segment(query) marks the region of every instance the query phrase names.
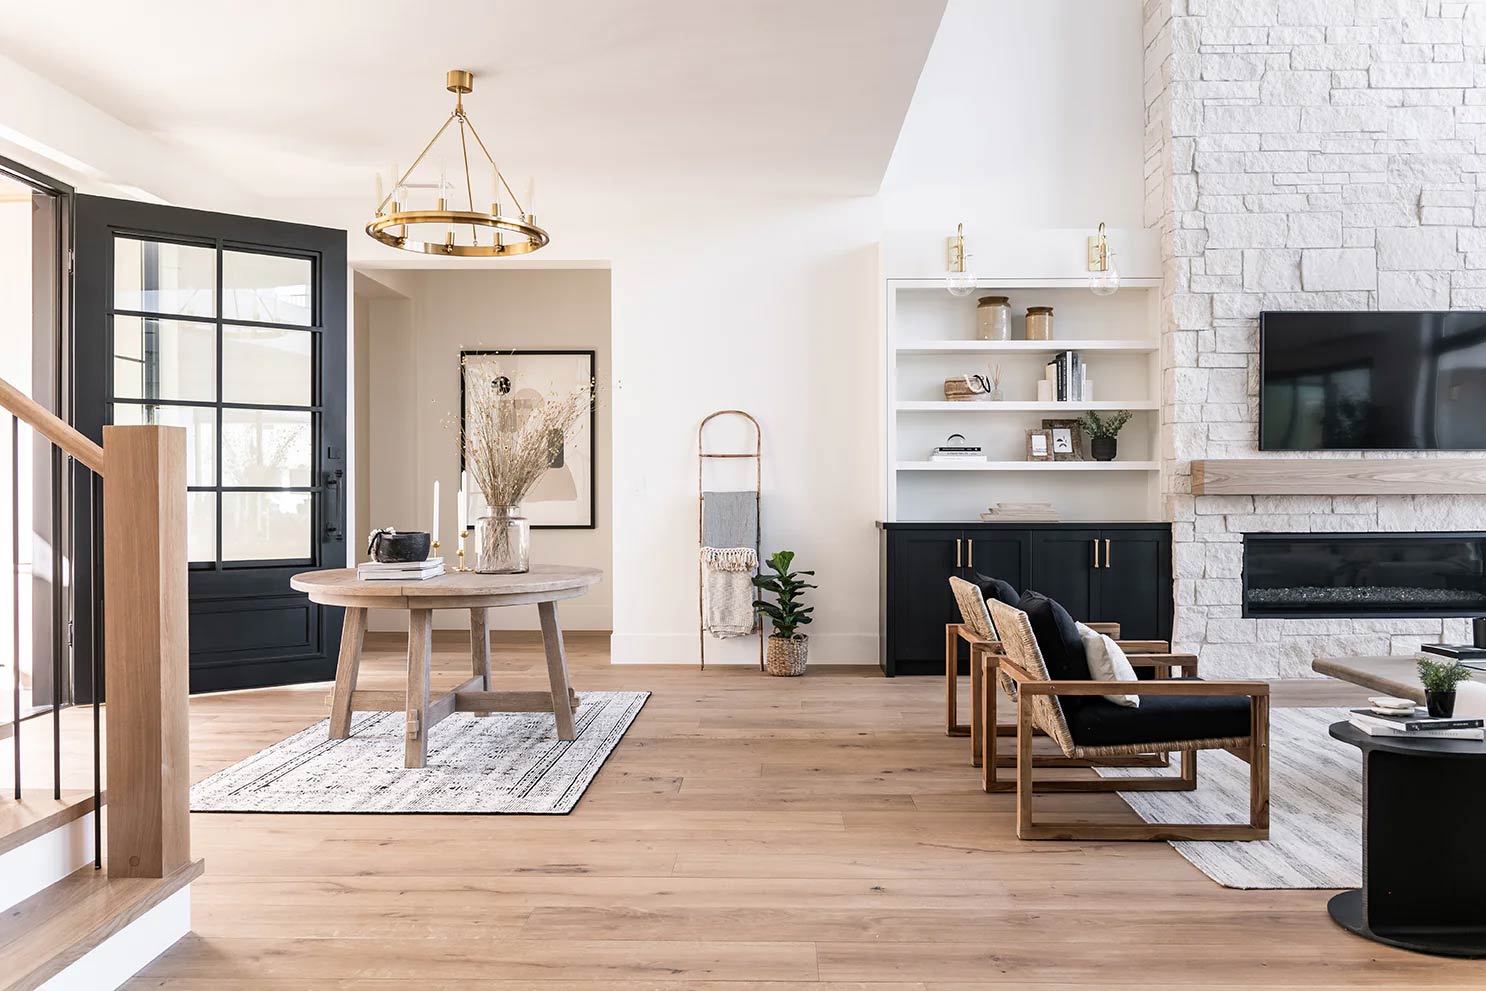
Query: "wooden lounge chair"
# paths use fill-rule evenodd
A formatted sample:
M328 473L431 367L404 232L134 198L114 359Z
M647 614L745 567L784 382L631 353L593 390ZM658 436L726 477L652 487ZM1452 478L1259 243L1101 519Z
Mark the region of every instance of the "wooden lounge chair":
M1015 724L999 725L985 718L984 696L982 680L988 670L993 678L1003 652L990 619L985 596L976 584L952 576L949 580L962 616L962 623L946 625L946 733L950 736L970 736L972 766L981 767L985 748L984 736L986 732L1007 736L1015 735ZM971 720L969 724L958 724L958 643L965 641L970 648ZM1160 653L1170 650L1166 641L1122 641L1120 623L1089 623L1090 628L1114 638L1127 653ZM1142 755L1118 766L1165 766L1165 755ZM1014 757L1003 754L1003 766L1013 766ZM1001 678L1009 696L1009 682ZM1158 666L1157 677L1164 676Z
M1269 828L1268 761L1269 685L1262 681L1198 681L1196 656L1167 653L1129 656L1132 666L1163 665L1180 668L1187 677L1132 681L1053 680L1027 613L994 600L987 603L1004 651L997 674L1009 680L1016 706L1015 780L998 778L994 734L987 735L983 777L986 792L1016 791L1017 835L1022 839L1131 840L1266 840ZM1196 789L1198 750L1226 749L1250 764L1249 824L1144 823L1136 825L1036 822L1033 810L1033 792L1163 791ZM1046 766L1045 760L1033 761L1033 730L1040 730L1056 744L1067 766L1094 766L1112 759L1169 751L1181 753L1180 776L1034 780L1034 766ZM988 719L995 720L996 677L981 679ZM1140 695L1141 707L1128 709L1098 697L1109 694Z

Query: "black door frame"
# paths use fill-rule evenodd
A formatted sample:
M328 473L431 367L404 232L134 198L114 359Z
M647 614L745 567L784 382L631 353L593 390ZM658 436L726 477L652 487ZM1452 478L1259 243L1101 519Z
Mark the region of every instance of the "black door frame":
M113 242L116 234L230 250L309 258L316 287L311 326L298 329L312 332L313 391L310 402L314 451L310 479L312 560L262 561L226 568L221 565L222 515L218 499L216 562L190 567L190 606L193 626L190 683L192 693L327 680L334 677L343 610L315 604L287 587L291 572L345 565L345 494L347 302L346 234L342 230L82 195L76 209L75 339L77 343L73 374L76 425L81 432L100 442L112 391L112 320ZM279 615L292 625L295 611L304 613L303 644L235 650L219 644L208 651L200 647L199 624L256 611ZM79 601L77 630L79 681L91 671L93 603ZM91 547L92 514L75 496L78 548ZM222 264L217 265L217 314L199 322L254 326L253 320L227 320L222 313ZM77 588L90 588L91 555L79 551ZM216 398L213 403L192 404L221 408L222 354L218 349Z

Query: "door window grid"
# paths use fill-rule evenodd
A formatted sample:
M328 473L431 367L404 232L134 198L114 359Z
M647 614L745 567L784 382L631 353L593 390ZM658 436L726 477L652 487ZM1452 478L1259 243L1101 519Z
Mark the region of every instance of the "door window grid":
M115 333L109 392L110 422L183 424L188 430L188 545L193 567L266 566L314 562L319 510L314 466L323 409L315 394L320 330L312 258L215 246L215 284L210 290L183 284L179 277L168 287L154 283L164 269L159 257L197 246L119 234L115 238L115 286L120 284L122 266L138 265L137 277L125 274L109 311L111 327L133 320L140 328L122 342ZM186 322L213 327L210 399L160 397L162 364L160 324L182 323L180 314L128 308L117 304L182 301ZM215 301L223 299L224 257L274 259L263 268L271 272L298 271L304 278L286 287L233 287L233 315L219 313ZM270 348L257 348L271 402L254 402L253 377L242 372L251 366L256 344L267 341ZM253 315L277 316L291 323L240 318L252 299ZM191 428L203 412L212 429L209 439ZM231 356L223 348L230 334L239 344ZM119 394L119 373L135 395ZM224 365L235 364L230 391ZM193 268L202 272L199 254Z

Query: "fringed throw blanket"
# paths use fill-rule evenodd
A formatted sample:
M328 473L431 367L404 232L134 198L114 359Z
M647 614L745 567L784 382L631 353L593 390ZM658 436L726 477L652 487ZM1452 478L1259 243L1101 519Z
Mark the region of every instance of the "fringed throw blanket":
M756 614L752 604L754 600L752 576L758 565L757 553L753 547L703 547L701 551L702 571L703 620L706 631L715 637L724 638L748 635L754 631Z

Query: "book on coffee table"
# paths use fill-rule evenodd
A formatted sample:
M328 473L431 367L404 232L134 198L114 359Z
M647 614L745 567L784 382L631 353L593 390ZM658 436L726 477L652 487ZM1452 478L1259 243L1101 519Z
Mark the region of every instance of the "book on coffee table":
M1391 736L1413 738L1441 738L1482 739L1485 720L1473 717L1455 718L1430 717L1418 711L1412 714L1384 715L1369 709L1352 709L1350 722L1355 726L1372 736Z
M1421 650L1454 659L1463 660L1471 659L1475 660L1486 659L1486 648L1463 644L1431 643L1433 644L1421 644Z

